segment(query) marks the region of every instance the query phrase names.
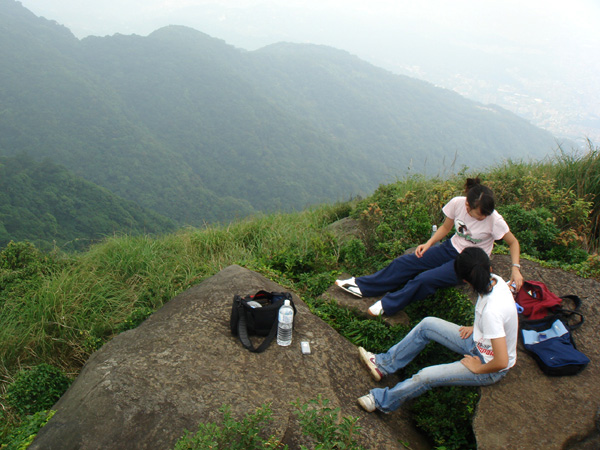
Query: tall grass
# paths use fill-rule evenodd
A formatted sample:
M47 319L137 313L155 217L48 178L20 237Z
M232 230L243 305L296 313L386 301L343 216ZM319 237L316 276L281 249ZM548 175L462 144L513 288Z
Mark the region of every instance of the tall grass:
M572 191L580 198L588 200L593 204L589 219L591 228L587 244L590 252L598 253L600 246L600 147L595 146L588 138L587 145L587 151L583 152L575 151L568 153L561 148L554 161L545 165L545 167L557 181L559 187Z
M60 266L42 279L37 288L25 292L23 296L6 296L0 312L0 371L8 375L21 367L44 361L61 367L70 373L75 373L91 353L114 334L122 330L130 317L140 311L153 311L182 291L219 271L230 264L239 264L259 269L264 262L284 254L292 245L298 253L306 252L317 238L330 206L316 211L308 211L302 214L270 215L242 221L228 226L199 229L184 229L177 233L159 238L122 236L110 238L83 254L72 256L66 266Z

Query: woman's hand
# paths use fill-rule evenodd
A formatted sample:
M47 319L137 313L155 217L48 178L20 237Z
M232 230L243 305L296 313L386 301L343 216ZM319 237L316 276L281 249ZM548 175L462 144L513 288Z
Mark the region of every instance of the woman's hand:
M454 223L453 220L446 217L443 223L425 244L422 244L417 247L415 254L420 259L424 254L431 246L440 241L451 231Z
M459 332L460 336L462 339L466 339L470 337L472 335L473 331L473 326L465 327L464 326L459 328Z
M415 253L415 255L419 258L421 258L426 251L430 248L431 244L429 244L429 240L427 243L419 245L416 250Z
M515 288L515 292L518 292L521 288L523 284L524 280L519 268L515 266L512 267L512 268L510 284L512 285L514 282Z
M475 373L479 373L480 369L483 365L479 357L471 355L464 355L464 357L461 361L462 364L468 368L471 372Z
M506 339L505 337L498 338L491 339L492 352L491 353L493 356L492 360L484 364L479 357L468 355L464 355L464 358L460 362L467 367L471 372L480 374L497 372L506 368L509 361Z

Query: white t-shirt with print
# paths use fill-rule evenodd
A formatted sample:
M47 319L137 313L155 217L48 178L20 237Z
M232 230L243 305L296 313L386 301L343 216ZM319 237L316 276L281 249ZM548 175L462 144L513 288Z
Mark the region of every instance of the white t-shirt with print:
M494 241L503 238L504 235L509 232L509 227L501 215L496 211L482 220L477 220L469 215L466 208L466 197L455 197L446 204L443 208L443 212L449 219L453 220L456 231L451 240L453 246L460 254L465 248L475 246L484 250L489 256L492 252Z
M505 337L507 346L509 360L507 366L504 370L511 368L516 362L517 355L518 317L514 298L506 282L500 277L493 274L496 283L489 294L479 296L475 308L475 317L473 329L473 340L479 351L483 356L486 363L490 362L494 356L490 339Z

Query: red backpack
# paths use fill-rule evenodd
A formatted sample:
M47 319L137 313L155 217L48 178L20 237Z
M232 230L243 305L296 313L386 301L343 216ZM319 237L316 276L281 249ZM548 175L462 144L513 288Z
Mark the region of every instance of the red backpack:
M548 289L544 283L533 281L525 281L517 294L515 300L523 309L522 315L530 320L535 320L544 318L554 310L561 305L562 299Z

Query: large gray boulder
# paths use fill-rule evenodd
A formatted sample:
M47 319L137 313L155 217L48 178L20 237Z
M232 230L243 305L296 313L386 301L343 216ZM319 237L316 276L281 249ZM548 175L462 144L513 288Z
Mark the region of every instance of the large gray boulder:
M57 413L40 432L31 446L31 450L100 449L104 450L133 449L170 450L186 429L194 431L200 422L220 421L219 408L225 404L232 405L232 416L239 418L266 403L271 403L274 420L267 430L295 450L308 441L302 434L291 403L297 399L304 403L321 396L331 401L330 406L341 408L342 414L359 417L361 444L370 449L395 449L408 447L414 450L429 448L427 443L411 424L410 418L402 412L387 415L364 413L355 401L375 386L366 370L360 365L355 347L308 310L307 306L295 295L294 299L298 312L293 344L287 348L273 344L262 354L249 353L229 332L229 319L233 295L252 293L259 290L280 291L285 289L261 276L238 266L230 266L211 278L177 296L137 328L116 337L91 356L76 380L55 406ZM312 355L301 355L300 340L310 341Z
M534 262L522 260L522 272L526 280L542 281L558 296L572 294L577 295L583 299L582 311L586 321L573 335L577 348L589 357L591 362L579 375L568 377L549 377L542 372L531 357L523 352L520 343L517 364L502 381L492 386L482 388L481 397L474 420L474 429L479 450L501 450L542 449L546 450L575 449L587 450L600 449L600 423L598 416L600 405L600 337L598 333L600 326L600 283L590 279L585 279L561 270L545 268ZM510 260L508 256L496 255L492 258L493 270L506 278L510 273Z

